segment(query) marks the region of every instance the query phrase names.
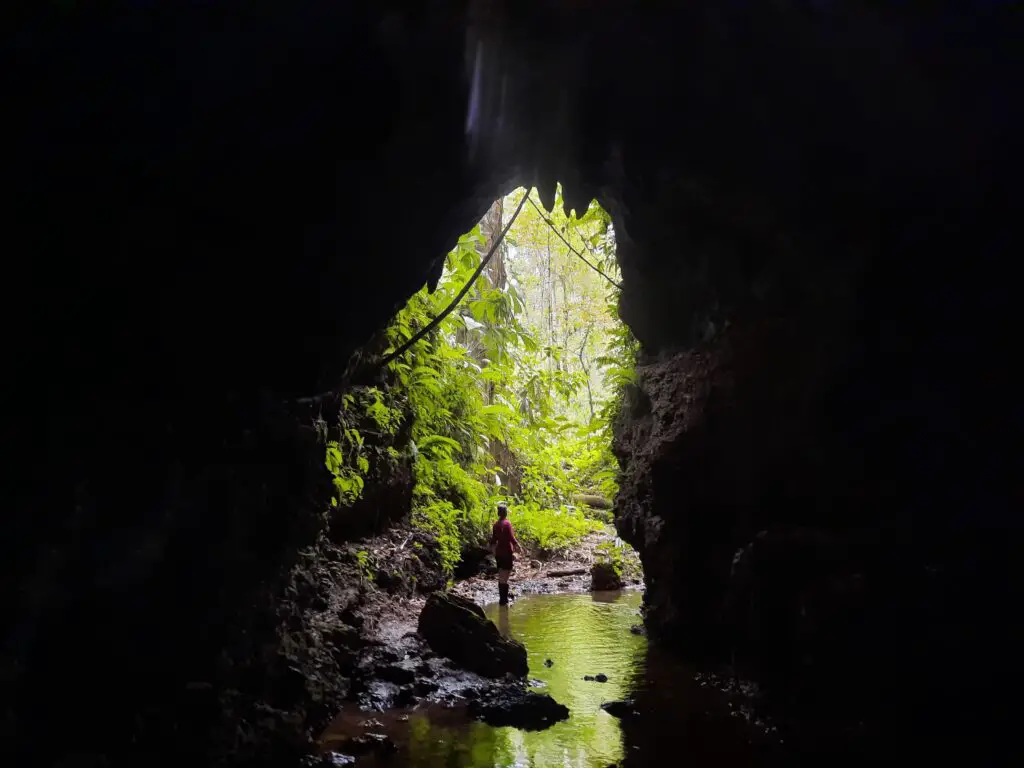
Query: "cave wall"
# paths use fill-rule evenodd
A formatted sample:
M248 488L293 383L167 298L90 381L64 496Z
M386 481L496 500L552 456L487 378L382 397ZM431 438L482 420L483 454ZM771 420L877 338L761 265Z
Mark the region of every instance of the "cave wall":
M550 201L557 179L578 209L596 195L615 217L625 289L620 310L646 348L636 399L619 435L625 478L619 525L646 559L652 625L714 656L752 633L725 628L732 557L761 531L792 524L834 537L875 590L880 621L913 604L901 627L927 619L919 567L936 568L947 611L929 617L935 626L989 625L1004 615L1009 581L999 575L1018 532L1008 513L1014 413L1002 369L1012 294L1002 266L1010 254L1010 161L1019 123L1012 56L1016 20L998 11L880 9L861 3L699 3L592 8L560 3L322 3L137 6L114 15L72 3L25 12L8 40L16 62L11 104L13 205L7 214L5 433L19 455L9 478L2 581L10 591L3 649L5 749L36 754L57 722L72 749L109 755L166 756L181 686L211 666L238 625L222 618L266 583L281 583L299 550L322 530L322 472L306 431L319 404L293 403L336 385L349 354L433 273L449 243L515 184L536 184ZM938 647L967 654L967 634L949 633ZM201 747L179 737L178 757ZM99 690L114 703L94 707Z
M632 152L608 205L615 211L624 289L619 310L643 344L637 383L628 393L615 438L624 481L616 506L618 529L641 553L647 576L647 618L655 636L705 662L726 664L766 685L780 706L834 728L837 721L866 722L874 746L919 740L947 725L957 745L983 730L993 751L1007 720L990 678L947 666L952 658L1004 657L1015 620L1002 609L1014 590L1006 570L1020 541L1020 527L1012 512L1011 457L1015 419L997 413L1007 382L1001 358L1006 317L992 278L1010 247L999 206L1008 180L1000 168L1012 115L995 118L1001 77L965 39L979 31L976 18L955 33L942 17L868 11L849 3L835 16L798 16L776 3L734 25L728 12L703 14L698 44L673 62L700 78L658 69L635 98L651 98L674 85L690 117L678 119L679 142ZM723 60L725 42L744 52Z

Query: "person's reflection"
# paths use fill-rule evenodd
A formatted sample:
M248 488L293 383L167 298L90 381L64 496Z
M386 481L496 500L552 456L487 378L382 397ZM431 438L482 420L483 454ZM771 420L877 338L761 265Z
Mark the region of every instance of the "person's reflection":
M500 605L498 609L497 625L502 636L506 638L510 638L509 613L509 605Z

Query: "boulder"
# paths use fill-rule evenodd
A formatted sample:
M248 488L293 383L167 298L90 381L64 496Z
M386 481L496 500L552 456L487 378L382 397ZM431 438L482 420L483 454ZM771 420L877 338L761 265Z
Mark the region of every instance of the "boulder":
M403 685L414 682L416 675L415 669L408 663L399 662L391 665L378 668L376 672L379 679L401 685Z
M634 703L632 699L625 699L625 700L606 702L601 705L602 709L611 715L618 718L623 718L633 716L637 714L634 708Z
M496 565L494 561L494 557L489 548L478 545L467 545L460 551L460 559L453 574L456 580L467 579L482 573L491 573L496 571Z
M492 726L499 727L509 726L527 730L541 730L569 717L569 709L556 701L549 695L528 691L519 687L502 687L471 703L470 711L473 716Z
M621 589L623 585L619 571L615 568L613 564L606 562L597 562L592 566L591 573L592 582L591 587L592 591L616 590Z
M435 652L451 659L462 667L486 677L497 678L509 673L524 678L528 671L526 648L517 641L503 638L494 624L486 618L481 608L471 600L453 594L435 593L429 597L419 617L418 628L419 632Z

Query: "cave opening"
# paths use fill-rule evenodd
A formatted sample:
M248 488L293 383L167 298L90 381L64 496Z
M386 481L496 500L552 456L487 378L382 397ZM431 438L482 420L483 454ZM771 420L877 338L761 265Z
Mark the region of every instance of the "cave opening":
M589 573L592 563L601 566L600 589L641 582L640 562L631 546L615 534L613 509L620 471L612 448L614 427L628 386L632 383L639 345L617 314L621 288L611 216L594 200L581 212L565 207L560 186L556 188L554 205L544 208L536 191L520 187L493 202L479 222L439 261L434 275L351 360L349 370L371 383L342 385L336 424L317 418L317 430L324 441L333 487L330 513L332 534L337 540L381 532L388 524L405 525L437 542L440 579L471 578L484 569L497 507L504 506L523 551L519 559L535 579L539 571ZM399 476L411 486L393 497L380 496L382 486L395 485ZM378 554L366 553L366 568L380 570ZM526 575L513 578L513 593L522 579L527 590L537 588Z

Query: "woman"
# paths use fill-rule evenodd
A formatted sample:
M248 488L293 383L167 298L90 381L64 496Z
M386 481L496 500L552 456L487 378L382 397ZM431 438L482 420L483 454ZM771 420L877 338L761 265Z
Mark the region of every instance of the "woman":
M499 605L507 605L509 592L508 581L514 565L514 552L521 552L521 546L516 538L509 520L507 506L503 503L499 503L497 509L499 518L493 526L491 544L496 560L498 571L499 593Z

